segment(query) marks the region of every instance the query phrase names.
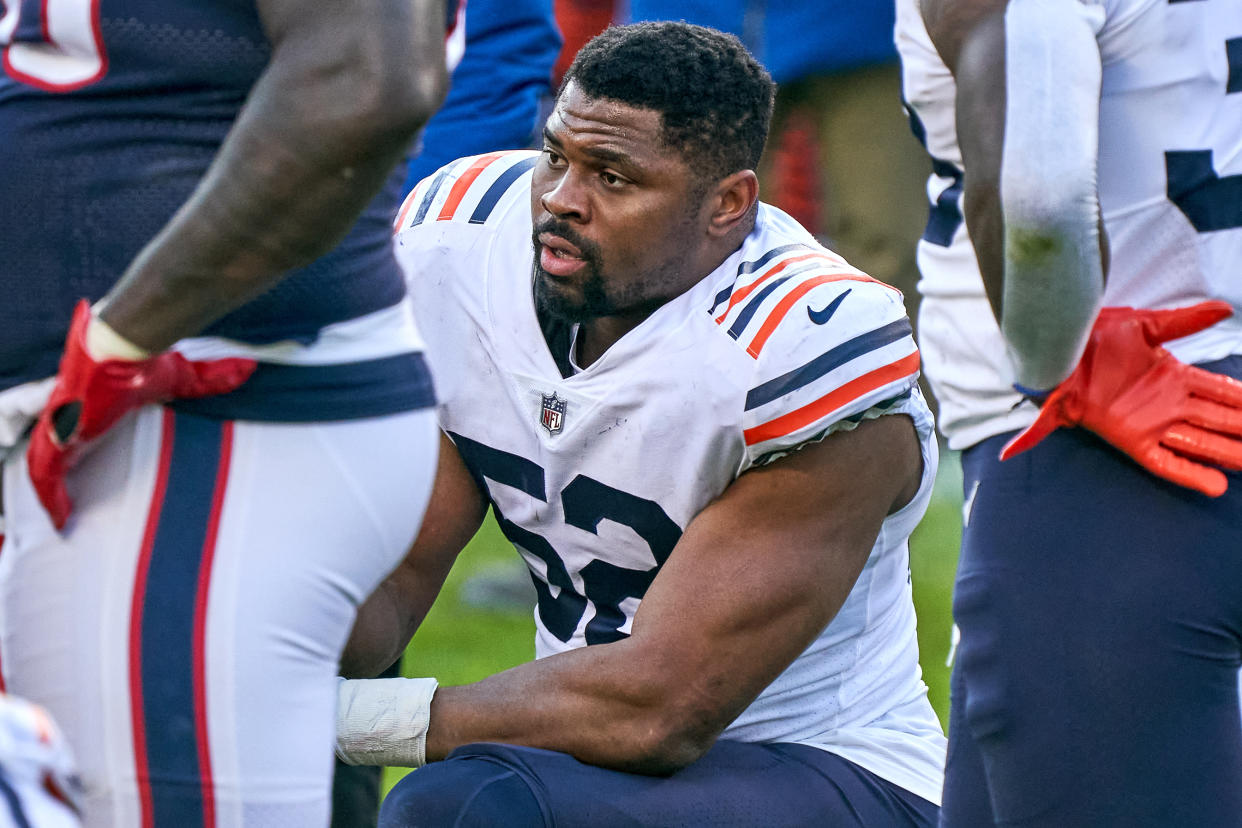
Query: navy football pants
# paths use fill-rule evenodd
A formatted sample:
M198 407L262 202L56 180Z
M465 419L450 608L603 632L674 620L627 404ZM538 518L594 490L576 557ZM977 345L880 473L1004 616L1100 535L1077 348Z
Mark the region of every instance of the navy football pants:
M531 826L610 828L625 826L765 826L865 826L869 828L935 825L937 807L837 756L812 747L795 744L762 745L720 740L703 758L668 778L624 773L584 764L563 753L501 744L473 744L456 749L446 760L428 765L406 776L386 797L380 813L380 828L436 826L525 828Z
M949 749L942 822L946 826L1162 826L1242 826L1242 729L1239 718L1238 677L1242 636L1242 475L1230 474L1230 491L1216 500L1156 479L1086 431L1058 430L1033 450L1001 464L996 457L1010 434L990 439L963 453L964 481L969 510L955 592L954 615L962 634L953 674ZM1227 371L1237 377L1242 360L1233 358Z

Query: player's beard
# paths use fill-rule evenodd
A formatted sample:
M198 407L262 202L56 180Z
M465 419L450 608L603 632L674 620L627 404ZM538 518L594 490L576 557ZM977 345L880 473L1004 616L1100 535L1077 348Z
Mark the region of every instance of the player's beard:
M580 237L565 223L553 219L542 223L534 228L532 236L534 248L534 295L540 309L555 318L572 323L579 323L603 316L613 315L617 309L607 293L603 278L599 246ZM574 277L579 285L580 296L576 295L565 285L563 280L553 276L542 268L539 255L542 246L537 237L544 232L557 235L576 246L584 263L582 270Z
M605 273L605 264L598 245L581 237L565 222L549 218L534 227L532 237L534 248L534 296L540 311L568 323L583 323L602 317L629 317L640 321L672 298L661 291L661 287L674 282L674 273L684 265L679 261L669 262L663 270L645 272L631 279L619 289L614 285L610 288ZM543 232L559 236L576 247L584 264L581 270L568 280L551 275L541 267L539 253L542 246L537 239Z

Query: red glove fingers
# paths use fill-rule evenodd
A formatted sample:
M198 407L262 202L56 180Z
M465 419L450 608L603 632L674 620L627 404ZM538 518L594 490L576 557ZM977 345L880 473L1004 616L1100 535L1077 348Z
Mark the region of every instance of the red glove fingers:
M1185 375L1188 391L1197 397L1216 404L1220 412L1229 412L1232 417L1242 424L1242 381L1224 375L1193 368ZM1229 432L1242 429L1242 425L1238 425L1228 428Z
M224 393L241 386L257 366L253 360L234 358L194 363L173 352L158 353L145 360L93 359L86 346L86 331L92 320L89 304L83 299L76 308L53 392L33 431L27 455L30 478L39 497L57 529L63 528L72 508L63 480L87 443L103 434L128 412L152 403Z
M1228 481L1224 474L1219 470L1193 462L1167 449L1157 446L1143 456L1133 458L1146 470L1161 478L1212 497L1218 497L1226 491Z
M1212 430L1187 423L1179 423L1170 427L1161 438L1160 443L1169 449L1185 457L1210 463L1231 470L1242 470L1242 442Z
M1227 479L1219 470L1203 464L1242 470L1242 441L1233 438L1242 438L1242 382L1181 363L1159 344L1197 332L1231 315L1230 305L1222 302L1208 302L1173 310L1137 310L1118 306L1101 310L1077 368L1048 397L1035 422L1006 445L1000 456L1004 461L1032 447L1057 428L1079 426L1094 432L1155 475L1215 497L1226 491Z

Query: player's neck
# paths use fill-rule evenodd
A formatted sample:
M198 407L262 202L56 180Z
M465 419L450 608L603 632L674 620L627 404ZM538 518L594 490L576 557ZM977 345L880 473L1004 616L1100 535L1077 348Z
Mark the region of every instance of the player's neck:
M601 317L581 323L574 344L573 362L580 368L585 369L598 359L619 339L643 321L649 313L639 318L628 316Z

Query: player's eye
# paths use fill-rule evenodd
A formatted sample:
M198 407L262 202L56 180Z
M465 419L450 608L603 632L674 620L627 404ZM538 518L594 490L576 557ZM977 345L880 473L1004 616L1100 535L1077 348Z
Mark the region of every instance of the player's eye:
M554 149L544 146L543 152L548 165L552 167L558 167L564 165L564 158Z
M608 187L618 187L627 183L627 180L608 170L604 170L600 172L600 178Z

